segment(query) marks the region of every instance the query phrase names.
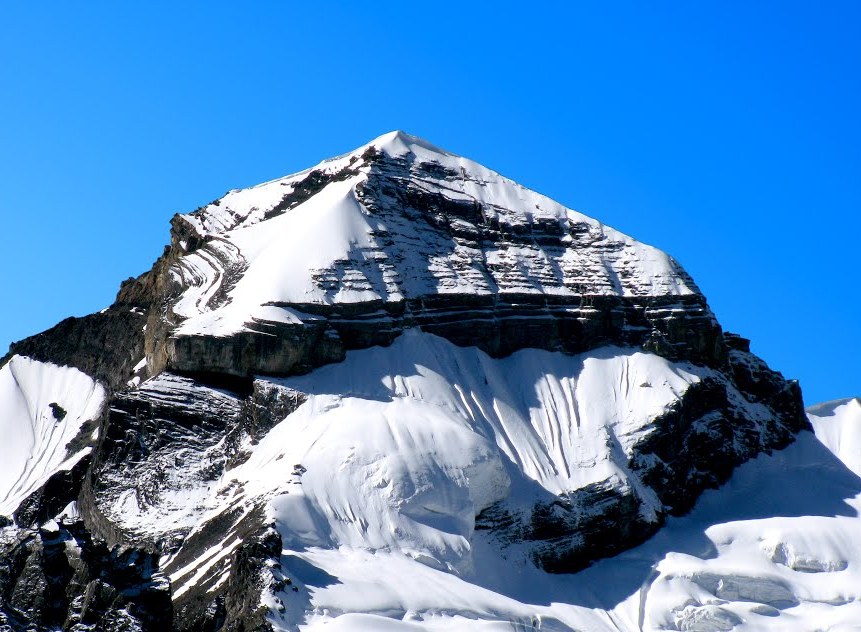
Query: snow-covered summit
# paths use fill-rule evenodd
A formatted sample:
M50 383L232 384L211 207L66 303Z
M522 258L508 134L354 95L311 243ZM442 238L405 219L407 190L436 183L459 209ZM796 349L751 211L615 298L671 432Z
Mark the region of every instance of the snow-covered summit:
M185 221L192 225L197 233L204 236L214 236L221 235L237 227L252 225L261 221L281 202L286 193L294 191L298 185L314 173L324 176L340 173L349 168L363 163L365 154L384 155L391 158L399 158L407 155L420 156L427 162L441 163L456 161L458 157L419 138L398 129L380 136L352 151L322 161L313 167L279 178L241 189L232 189L221 198L191 213L179 216ZM466 161L480 169L488 171L476 163Z
M526 346L569 348L559 341L566 334L544 334L496 350L500 340L511 337L499 328L514 318L527 322L550 321L557 330L604 327L606 314L614 308L621 313L621 326L631 333L657 331L666 339L651 341L655 347L696 346L701 357L716 356L712 340L683 340L687 330L716 328L715 320L694 283L672 257L529 189L473 161L451 153L398 130L382 136L346 154L319 163L316 167L253 187L232 191L204 208L173 218L173 246L167 259L169 292L165 316L173 334L162 356L147 352L151 374L166 366L191 370L186 360L191 351L218 344L210 371L235 363L236 350L223 350L225 338L255 338L258 332L323 330L337 357L368 334L357 325L393 332L387 340L376 335L360 346L386 342L409 326L444 327L447 320L476 321L482 348L501 355ZM255 363L246 372L290 373L292 366ZM695 326L666 324L690 319L702 321ZM633 309L644 314L647 322L626 315ZM577 352L592 346L587 341L569 349ZM302 355L299 364L321 364ZM445 331L429 330L451 338Z
M475 162L442 149L418 137L400 130L396 130L382 135L351 151L322 161L313 167L305 170L243 189L234 189L218 200L182 217L193 225L201 235L216 235L224 233L238 226L256 223L284 197L286 191L276 187L287 187L292 190L312 173L327 175L340 173L351 167L367 167L376 158L384 156L390 159L409 159L415 162L434 164L460 172L465 179L468 173L478 183L494 185L511 186L526 190L518 184ZM551 201L558 210L567 210Z
M177 282L187 287L173 311L187 320L180 331L184 334L237 331L266 304L394 303L437 294L535 294L569 297L587 294L637 296L693 294L697 291L687 275L665 254L528 189L472 161L449 153L404 132L391 132L341 157L325 161L312 169L246 189L232 191L223 198L182 218L207 245L183 258L175 270ZM224 288L225 269L244 269L230 288ZM217 308L210 299L219 289L227 292Z

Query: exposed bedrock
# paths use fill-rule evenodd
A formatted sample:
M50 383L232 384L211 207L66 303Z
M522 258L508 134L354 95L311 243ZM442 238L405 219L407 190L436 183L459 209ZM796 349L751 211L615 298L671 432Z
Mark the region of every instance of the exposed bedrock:
M494 357L504 357L524 347L578 353L610 344L640 348L671 359L687 360L718 367L727 357L721 331L702 297L697 295L632 298L609 296L585 296L572 300L529 294L516 296L437 295L401 302L326 306L303 304L282 305L309 315L302 324L253 321L245 330L229 336L175 335L166 338L167 368L182 372L206 372L245 376L257 374L284 375L303 373L318 366L342 360L346 351L389 344L407 328L417 327L462 346L476 346Z
M88 316L67 318L48 330L12 344L7 354L0 361L0 367L14 355L20 355L62 366L72 366L97 379L112 389L123 388L133 373L133 369L144 355L144 327L147 317L145 309L138 306L118 303L105 310Z
M170 584L158 570L158 556L132 547L109 548L102 542L93 539L79 520L63 520L38 529L21 529L0 541L0 627L6 631L65 630L103 632L161 632L171 628Z
M138 389L116 394L110 401L103 423L103 433L79 500L81 512L92 531L110 543L133 542L139 546L163 552L174 552L210 502L208 491L227 470L243 461L248 451L267 431L304 401L303 395L259 381L222 380L217 386L194 378L167 373L146 382Z

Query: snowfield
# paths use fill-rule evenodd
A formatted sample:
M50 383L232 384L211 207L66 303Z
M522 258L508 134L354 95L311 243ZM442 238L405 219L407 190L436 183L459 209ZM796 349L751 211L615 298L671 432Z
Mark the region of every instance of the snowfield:
M345 362L272 383L309 394L308 399L258 443L245 463L226 473L209 504L211 516L223 510L225 496L231 509L261 498L283 541L281 567L272 573L291 582L263 593L276 630L554 630L850 630L861 621L861 477L861 402L848 400L814 408L810 417L817 434L802 432L792 446L742 465L723 488L706 492L689 515L672 519L647 543L572 575L552 575L535 568L526 545L507 543L476 527L476 514L495 503L526 509L539 498L599 481L642 490L644 518L659 505L625 464L630 446L660 412L709 370L629 349L609 347L576 356L529 349L495 360L475 348L464 348L412 329L389 346L350 352ZM172 574L175 596L186 592L238 543L229 540Z
M706 493L689 516L674 518L648 543L571 576L543 574L521 556L476 532L459 549L469 563L447 568L421 556L414 538L381 548L321 537L321 521L306 508L314 502L305 494L289 494L272 501L271 510L285 539L284 571L301 589L284 591L269 603L279 630L328 630L517 630L691 630L856 630L861 628L861 518L861 482L856 442L861 424L861 402L852 399L811 416L817 435L805 431L790 448L743 465L724 488ZM854 471L838 459L841 449L855 458ZM432 539L427 539L424 552L434 551ZM350 516L339 516L343 526L350 523ZM297 608L308 613L297 617Z
M0 515L10 515L27 496L38 489L56 472L70 469L92 449L87 447L69 455L66 445L79 434L83 423L96 419L101 413L105 397L104 389L87 375L73 368L44 363L20 356L14 356L0 370L0 444L3 448L3 457L0 461Z
M89 478L65 485L62 514L42 525L43 513L0 526L7 556L0 587L41 618L36 581L69 599L57 621L138 615L183 629L257 625L264 615L278 632L527 632L572 632L861 630L861 399L836 400L807 409L811 426L780 452L760 453L769 446L784 445L804 423L800 390L748 352L748 340L723 332L692 280L671 257L472 162L398 131L304 172L238 191L172 222L171 245L152 271L120 290L148 308L146 340L137 320L131 338L105 330L144 357L128 382L126 359L112 369L131 388L110 393L83 372L15 355L0 371L0 516L9 516L53 475L74 468L96 446ZM687 515L666 519L673 507L689 507L696 493L753 453L721 488L705 491ZM74 576L49 569L46 543L72 553ZM571 570L634 542L643 544L571 574L550 574L541 568ZM87 533L120 543L111 552L83 539ZM0 609L0 628L27 612ZM96 443L103 413L107 437Z

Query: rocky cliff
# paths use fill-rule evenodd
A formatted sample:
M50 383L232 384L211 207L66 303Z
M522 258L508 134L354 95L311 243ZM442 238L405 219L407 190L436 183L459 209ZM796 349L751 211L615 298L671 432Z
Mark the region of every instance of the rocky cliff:
M552 573L568 573L646 540L670 516L688 511L704 489L719 486L741 462L791 442L807 426L799 389L750 353L747 341L722 330L694 282L672 258L474 163L398 131L302 173L239 191L171 221L171 242L151 270L122 284L114 306L14 344L3 361L0 412L7 430L69 426L35 456L46 464L40 477L9 470L4 484L6 523L0 543L0 623L12 630L291 630L309 613L311 593L291 569L303 551L353 549L402 553L433 568L469 575L475 538ZM102 399L79 401L84 383L105 390ZM74 411L67 419L57 418L53 406Z

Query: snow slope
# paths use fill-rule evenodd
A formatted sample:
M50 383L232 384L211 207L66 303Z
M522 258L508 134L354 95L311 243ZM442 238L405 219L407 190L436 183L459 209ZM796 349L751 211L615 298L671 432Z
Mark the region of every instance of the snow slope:
M0 443L3 447L3 458L0 462L0 515L10 515L28 495L39 488L54 472L70 469L92 449L88 447L73 454L67 452L67 444L78 435L84 423L94 419L100 414L105 397L104 389L88 376L74 368L62 367L20 356L14 356L0 370Z
M653 521L661 503L627 466L634 444L651 431L650 422L711 370L630 349L607 347L578 356L525 348L505 359L494 359L476 348L462 348L436 336L410 328L390 346L350 352L346 362L325 366L307 375L272 381L276 387L307 394L307 401L263 437L243 464L227 472L208 501L196 500L214 516L224 510L224 498L230 498L231 507L260 498L272 498L270 510L286 542L299 549L311 546L399 552L437 568L459 571L472 567L471 544L478 512L502 500L514 511L529 514L536 502L549 502L561 493L597 483L622 491L636 489L644 519ZM138 517L118 508L113 512L124 529L143 529ZM160 388L157 378L144 383L142 388Z
M299 591L288 589L271 598L272 620L283 630L465 630L855 630L861 626L861 524L861 477L835 456L843 451L857 457L851 446L861 425L861 403L851 400L811 416L817 435L805 431L791 447L772 455L764 455L741 467L725 487L705 494L690 515L673 519L648 543L571 576L546 575L511 550L477 532L461 540L459 554L471 557L471 564L444 568L411 547L404 547L395 524L387 547L358 535L365 526L357 514L320 512L316 492L322 482L301 483L302 491L278 497L269 505L286 542L281 564ZM343 448L336 445L329 464L331 478L338 478L350 462L335 466ZM374 498L374 486L395 483L379 475L355 494ZM314 469L324 464L314 459L304 476L314 476ZM272 446L261 446L262 454L272 454Z
M411 329L389 346L350 352L346 360L302 376L271 381L280 388L308 394L307 400L250 449L250 457L214 486L202 524L220 513L255 506L263 498L268 522L276 526L285 549L272 580L290 578L263 595L278 630L803 630L808 623L847 624L860 617L856 586L861 586L861 558L853 545L861 539L861 480L833 454L858 428L844 413L858 403L838 407L836 417L813 418L820 438L804 431L793 446L744 464L721 490L706 492L690 515L672 519L649 542L573 575L548 575L533 564L529 542L510 542L476 526L476 515L488 506L506 506L514 516L544 499L597 482L635 491L647 520L660 505L626 464L632 445L650 431L650 423L696 382L715 375L703 368L630 349L607 347L577 356L527 349L497 360L474 348L461 348L430 334ZM220 585L227 577L221 566L240 542L227 532L223 542L179 568L166 561L176 599L200 581Z

